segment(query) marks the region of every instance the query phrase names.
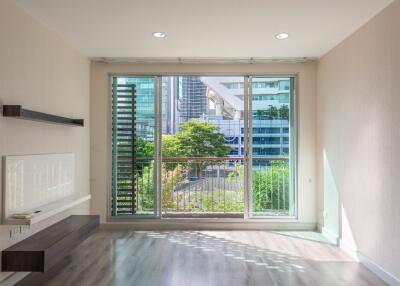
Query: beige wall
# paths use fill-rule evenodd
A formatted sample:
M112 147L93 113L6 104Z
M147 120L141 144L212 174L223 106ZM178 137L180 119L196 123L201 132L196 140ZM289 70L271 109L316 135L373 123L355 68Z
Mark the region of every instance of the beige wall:
M341 222L340 234L345 247L356 247L360 253L399 278L400 274L400 174L400 41L400 0L394 3L321 59L318 66L318 154L319 186L322 196L324 191L324 170L330 169L329 175L333 180L339 193ZM324 163L323 152L326 158ZM322 204L319 209L323 209Z
M310 62L299 64L258 64L248 65L244 64L236 65L232 64L224 65L209 65L201 64L197 65L183 64L118 64L92 63L91 72L91 163L91 172L92 182L91 186L92 196L92 212L101 215L101 220L105 223L107 212L107 189L110 184L108 180L108 169L111 164L107 144L111 135L108 127L110 103L109 81L108 74L222 74L226 75L231 74L256 73L267 74L290 74L297 73L299 80L299 133L298 137L299 145L299 165L298 170L299 178L298 182L299 198L299 221L311 225L316 223L316 219L315 166L315 149L316 145L315 134L315 128L316 64Z
M90 67L89 60L70 47L56 35L43 27L17 7L9 0L0 0L0 104L20 104L31 109L67 116L85 119L85 127L81 128L47 124L0 117L0 156L16 154L30 154L68 152L76 153L76 187L79 193L89 193L89 152L90 148L89 125L89 97ZM0 225L0 250L5 248L49 224L56 221L70 213L89 213L89 203L79 207L72 211L65 213L32 228L28 231L10 238L10 227ZM0 273L0 281L8 274Z

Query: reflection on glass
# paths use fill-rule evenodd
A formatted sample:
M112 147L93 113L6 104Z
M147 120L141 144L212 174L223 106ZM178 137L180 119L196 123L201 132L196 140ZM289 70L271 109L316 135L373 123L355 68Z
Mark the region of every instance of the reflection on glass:
M286 216L293 215L293 189L290 184L290 132L290 120L292 115L291 104L291 78L280 78L254 77L252 81L252 154L251 213L255 216Z

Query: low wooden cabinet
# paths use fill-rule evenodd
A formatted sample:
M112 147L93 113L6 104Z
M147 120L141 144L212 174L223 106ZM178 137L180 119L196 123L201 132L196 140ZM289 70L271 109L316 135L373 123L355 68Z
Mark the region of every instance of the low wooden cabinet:
M47 228L2 251L2 271L21 272L46 272L63 259L70 253L72 249L98 229L99 225L99 216L95 215L73 215Z

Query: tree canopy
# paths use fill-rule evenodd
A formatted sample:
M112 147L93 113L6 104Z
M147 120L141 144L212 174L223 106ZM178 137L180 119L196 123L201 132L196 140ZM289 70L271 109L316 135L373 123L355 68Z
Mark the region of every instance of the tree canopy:
M278 119L289 120L289 109L288 105L282 105L279 109L276 107L272 105L269 105L267 109L263 110L258 110L255 112L255 116L260 117L265 117L269 119Z
M225 142L224 135L219 132L218 126L210 123L197 121L193 120L189 120L180 126L180 131L175 134L173 138L163 137L163 152L166 154L171 154L175 156L198 157L220 157L227 156L233 148L226 145Z
M226 145L225 142L224 135L219 132L219 127L211 123L189 120L181 125L180 130L174 135L162 135L162 155L165 157L223 157L228 155L232 149L232 148ZM154 154L154 143L139 137L135 141L135 153L137 157L142 157L151 158Z
M154 142L150 141L148 141L140 137L136 137L135 140L135 153L136 157L140 157L151 158L154 154Z

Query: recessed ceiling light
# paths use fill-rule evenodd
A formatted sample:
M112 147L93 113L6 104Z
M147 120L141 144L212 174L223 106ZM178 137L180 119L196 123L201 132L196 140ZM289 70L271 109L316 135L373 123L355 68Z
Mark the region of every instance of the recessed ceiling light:
M166 33L164 32L153 32L153 37L158 38L164 38L166 37Z
M279 40L287 39L289 36L289 34L287 33L280 33L274 36Z

